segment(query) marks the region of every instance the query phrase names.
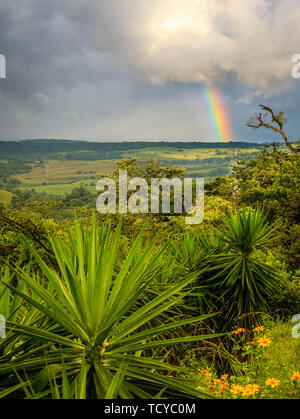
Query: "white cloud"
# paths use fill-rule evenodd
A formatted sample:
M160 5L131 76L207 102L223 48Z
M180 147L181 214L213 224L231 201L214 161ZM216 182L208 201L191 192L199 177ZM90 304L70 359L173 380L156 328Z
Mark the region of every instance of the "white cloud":
M152 0L147 2L138 0L103 0L77 1L65 0L66 11L73 19L88 22L91 38L98 47L114 52L122 62L126 62L155 83L163 83L167 81L216 83L231 80L233 76L241 84L261 87L275 91L286 86L291 80L291 57L299 51L300 27L300 0Z
M38 93L34 93L32 97L30 99L32 103L32 104L40 106L46 106L50 104L51 102L51 98L47 95L43 93L37 92Z
M246 94L236 100L236 103L241 103L247 105L253 103L254 99L255 99L260 96L266 97L269 95L265 93L265 92L261 90L258 90L251 93Z

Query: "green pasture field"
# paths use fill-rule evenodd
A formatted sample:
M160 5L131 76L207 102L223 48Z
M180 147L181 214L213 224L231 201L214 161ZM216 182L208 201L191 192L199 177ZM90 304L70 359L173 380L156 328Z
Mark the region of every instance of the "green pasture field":
M75 160L47 160L43 167L35 167L29 172L25 174L14 176L25 184L38 186L44 182L49 183L53 183L53 180L57 180L57 183L64 183L68 180L72 180L76 181L81 179L95 177L100 174L110 173L116 165L116 162L112 160L89 161Z
M33 189L37 192L58 195L69 193L75 188L82 186L86 187L91 191L95 191L95 185L99 176L105 174L110 174L117 166L117 160L98 160L94 161L82 160L53 160L49 159L44 161L43 166L38 165L34 167L27 173L13 176L21 182L19 189ZM228 157L234 159L242 155L246 157L247 154L256 152L259 150L254 148L248 149L203 148L195 149L180 149L171 147L158 147L156 148L146 147L142 149L121 151L119 152L123 159L136 158L141 161L154 158L160 161L165 165L184 167L186 176L197 177L204 177L208 182L217 176L223 176L230 173ZM210 162L205 161L201 163L201 159L207 159L210 158L219 158L218 162L214 161ZM222 162L223 157L227 159Z
M190 160L194 160L206 158L229 157L234 157L236 153L236 149L222 149L210 148L188 149L177 149L173 147L155 148L149 148L151 147L137 150L127 150L119 153L125 158L137 158L143 160L145 160L152 157L153 158L165 160L183 159ZM246 154L253 153L259 150L254 148L252 149L237 149L239 154Z
M13 194L11 192L1 189L0 190L0 203L2 203L6 205L7 204L9 204L12 198Z
M80 180L82 181L77 181L69 183L56 183L38 186L32 187L33 188L23 187L18 189L34 189L35 192L41 193L45 193L53 195L63 195L66 193L68 194L72 192L75 188L83 187L87 189L91 192L96 192L96 188L97 178L89 178L91 179Z

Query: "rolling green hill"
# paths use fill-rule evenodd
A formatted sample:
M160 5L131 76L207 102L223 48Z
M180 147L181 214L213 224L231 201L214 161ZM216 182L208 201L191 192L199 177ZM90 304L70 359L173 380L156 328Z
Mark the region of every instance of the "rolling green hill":
M2 189L0 189L0 203L4 203L5 205L10 203L11 199L12 199L13 193L7 191Z

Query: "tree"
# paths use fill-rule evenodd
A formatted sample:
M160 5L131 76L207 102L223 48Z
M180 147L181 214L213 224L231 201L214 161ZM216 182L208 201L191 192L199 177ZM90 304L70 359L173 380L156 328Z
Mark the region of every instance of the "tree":
M278 158L282 155L279 153L272 153L262 152L258 157L249 161L239 161L237 165L233 167L233 173L237 186L237 198L240 203L256 207L263 207L267 213L270 221L274 221L280 217L292 224L299 222L300 182L300 162L298 154L285 155L284 159Z
M78 207L87 206L93 207L95 206L96 198L95 199L96 194L89 191L88 189L81 186L77 188L73 189L71 193L66 195L63 201L65 208L74 208Z
M290 143L289 138L285 132L283 128L287 121L287 120L284 116L284 112L280 112L277 116L272 109L268 107L263 105L259 105L265 112L264 114L260 113L257 115L251 117L247 124L250 128L257 129L261 127L264 127L280 134L283 138L287 146L292 153L296 153L300 152L300 148L296 148ZM274 142L274 152L276 149L276 145ZM271 121L268 120L269 117L271 117Z
M148 160L140 162L137 158L132 159L126 159L117 163L117 167L111 176L103 175L100 177L111 177L116 182L117 188L117 200L119 203L119 171L127 171L127 182L134 178L139 178L143 179L147 182L148 186L149 208L151 204L151 179L172 179L177 178L182 179L184 176L185 168L178 168L174 166L162 166L160 161L150 158ZM174 204L175 200L174 195L174 189L170 188L170 198L171 206L169 214L164 213L165 216L174 214ZM160 210L156 216L161 219L164 219ZM162 191L160 191L160 206L161 208ZM134 193L132 191L127 194L129 196Z
M155 159L151 158L145 161L146 162L139 163L138 158L128 159L121 161L117 163L118 167L114 172L114 177L117 181L119 174L119 170L126 170L129 178L136 177L144 178L148 182L153 178L175 178L173 177L183 178L185 169L172 166L161 166L159 161Z
M280 152L269 152L265 150L256 158L249 161L239 161L237 165L233 168L233 174L237 187L235 196L239 204L245 204L252 207L261 207L265 210L268 220L272 222L281 219L282 225L279 230L274 245L280 248L280 256L284 257L286 261L292 269L296 269L299 264L299 241L297 232L299 232L300 184L300 163L299 154L294 153L284 154Z

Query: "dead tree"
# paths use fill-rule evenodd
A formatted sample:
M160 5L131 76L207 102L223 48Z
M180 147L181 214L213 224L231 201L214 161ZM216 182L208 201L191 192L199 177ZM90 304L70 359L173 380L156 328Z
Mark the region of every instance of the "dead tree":
M300 148L295 148L290 142L288 137L285 132L283 128L284 124L288 121L284 117L284 112L280 112L277 116L272 109L268 107L263 105L259 105L265 112L264 114L260 113L252 118L248 121L247 126L256 129L263 127L270 129L280 134L283 138L287 146L292 153L296 153L300 152ZM271 122L270 124L266 118L271 117Z

